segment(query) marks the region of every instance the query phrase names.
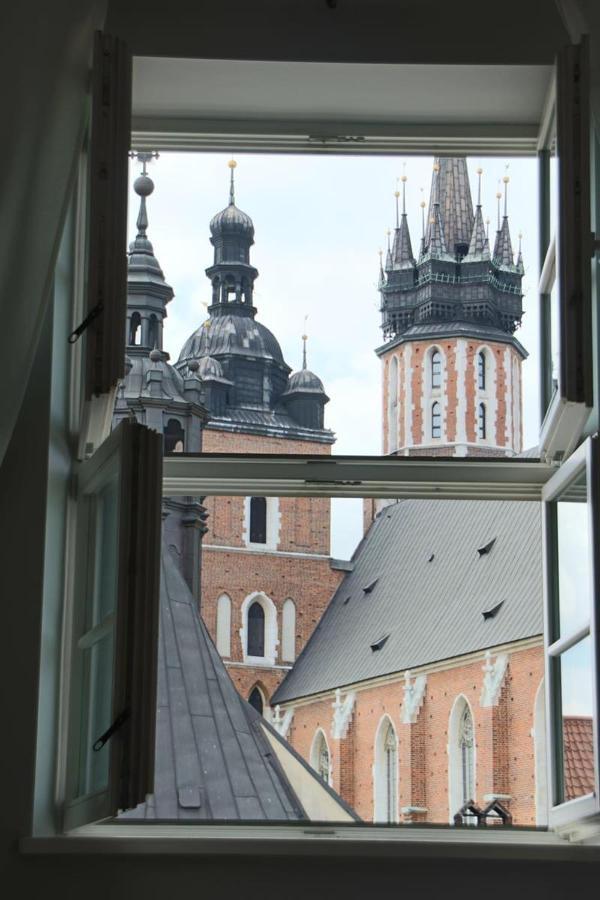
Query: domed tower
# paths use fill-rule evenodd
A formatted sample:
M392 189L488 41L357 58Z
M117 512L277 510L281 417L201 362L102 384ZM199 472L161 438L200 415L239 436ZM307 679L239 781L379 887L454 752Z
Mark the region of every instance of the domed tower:
M210 632L240 693L265 712L272 694L310 636L341 576L330 557L330 502L327 498L207 497L208 531L203 541L201 609ZM234 177L235 161L230 162L229 204L209 222L214 263L205 270L212 286L208 317L183 345L176 368L183 378L194 372L200 377L210 418L204 431L203 451L217 453L264 454L330 454L335 435L324 424L324 408L328 399L321 380L306 367L306 351L301 370L292 375L276 336L258 320L252 294L258 271L251 265L250 252L255 236L253 220L236 205Z
M399 213L400 192L396 193L396 226L393 244L380 268L379 284L384 342L376 351L383 363L383 449L386 454L445 456L513 456L522 450L521 393L521 364L528 354L513 334L521 323L523 262L520 249L515 263L510 234L507 207L508 176L504 177L504 215L500 216L500 192L498 196L498 225L493 254L490 250L481 208L481 169L476 208L474 212L465 158L435 158L427 222L422 201L423 228L418 259L413 256L405 205L405 175L402 180L402 214Z
M164 435L164 452L201 452L203 432L208 416L204 400L204 386L198 374L198 364L192 365L183 377L169 362L169 354L163 350L163 322L167 315L167 305L175 296L154 254L153 247L147 235L148 221L146 200L153 192L155 186L145 170L154 153L138 153L137 157L143 165L143 173L134 181L134 189L140 200L136 237L129 247L126 339L126 374L118 389L112 422L116 426L122 419L131 417ZM181 561L183 573L193 594L200 600L200 541L205 529L206 511L197 498L165 498L163 502L165 515L164 530L169 545L177 547Z

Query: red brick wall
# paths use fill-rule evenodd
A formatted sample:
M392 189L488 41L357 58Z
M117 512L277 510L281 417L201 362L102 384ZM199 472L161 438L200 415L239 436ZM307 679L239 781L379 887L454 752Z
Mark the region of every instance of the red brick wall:
M508 794L512 798L507 803L517 825L535 825L535 764L532 732L536 693L543 676L543 651L541 646L509 651L509 662L497 706L481 707L484 657L449 668L429 673L423 703L414 724L403 724L401 719L405 685L401 673L395 681L364 688L356 687L356 703L347 737L338 741L332 738L333 692L326 697L296 707L289 737L294 747L308 760L311 745L316 729L321 726L327 736L333 759L333 785L365 821L372 821L374 792L373 773L375 736L382 716L387 713L393 721L399 740L399 807L426 807L427 814L411 814L410 821L449 822L448 732L452 707L461 694L467 699L473 712L475 739L476 802L485 806L485 796L493 793ZM348 751L352 754L352 764L348 763Z
M225 593L231 598L231 653L228 670L240 693L246 698L257 683L268 701L291 665L281 659L281 644L277 645L276 667L242 665L243 655L240 633L243 601L254 592L265 593L276 606L278 638L281 642L283 603L290 597L296 605L295 653L299 654L314 629L343 574L330 569L330 502L328 498L278 498L279 537L275 552L248 549L244 537L244 497L207 497L204 504L209 514L207 521L208 531L203 540L201 581L202 613L212 638L216 641L216 606L219 595ZM290 440L217 431L209 428L205 431L203 448L207 452L241 453L329 454L332 446L315 442Z
M470 445L466 454L476 456L502 456L504 446L519 453L521 449L520 427L515 441L507 443L506 434L507 409L506 392L510 374L505 370L505 344L490 342L485 344L461 338L465 359L464 390L459 386L458 362L458 339L447 339L438 342L428 341L416 341L392 349L382 356L383 385L382 396L383 447L386 454L390 452L389 430L391 426L389 420L390 360L395 356L398 360L399 380L397 414L400 451L407 446L416 448L415 453L441 456L454 454L454 446L448 451L439 447L421 449L423 444L429 445L429 406L433 399L439 399L443 409L446 438L447 442L465 441ZM428 354L432 347L439 347L444 356L443 389L439 398L428 398L423 409L422 400L428 384ZM484 346L493 356L494 366L489 365L487 375L488 384L487 397L479 398L476 387L477 354ZM480 399L485 400L488 412L487 428L488 442L495 446L477 445L477 407ZM519 380L518 399L512 412L512 420L518 417L522 404L520 389L521 358L515 349L510 347L509 366L515 362ZM411 350L410 379L410 398L407 389L404 359L410 345ZM465 400L463 437L458 419L459 413L459 389ZM411 424L410 434L405 434L406 405L410 401L412 409L408 411ZM495 399L495 415L489 401L492 395Z

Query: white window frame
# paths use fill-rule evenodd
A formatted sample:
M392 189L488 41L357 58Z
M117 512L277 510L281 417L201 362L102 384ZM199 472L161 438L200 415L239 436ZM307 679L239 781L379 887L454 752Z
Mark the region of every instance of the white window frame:
M319 768L319 760L320 748L324 743L327 753L327 778L325 780L328 785L332 786L332 761L331 750L324 730L319 726L314 733L309 756L311 766L317 774L321 775Z
M242 646L243 660L245 664L265 667L271 667L276 664L277 650L279 644L277 616L277 611L274 601L263 591L254 591L247 595L242 604L241 609L242 624L239 632ZM248 612L254 602L258 602L264 612L264 656L256 656L248 654Z
M599 523L600 501L600 458L599 437L587 439L563 464L545 486L542 492L544 507L544 550L545 610L544 624L547 739L549 814L548 820L551 827L568 832L579 829L587 821L587 827L597 825L600 829L600 780L598 750L598 686L600 682L600 658L598 652L598 609L600 598L600 532ZM557 756L563 742L556 737L562 721L559 715L559 697L556 672L556 662L562 654L590 636L593 721L593 736L595 759L595 790L593 794L566 801L561 800L558 785L558 773L563 767ZM559 600L554 582L554 561L557 557L557 543L551 518L551 503L559 500L565 489L586 472L589 527L588 539L590 567L590 607L587 623L559 636L555 634Z

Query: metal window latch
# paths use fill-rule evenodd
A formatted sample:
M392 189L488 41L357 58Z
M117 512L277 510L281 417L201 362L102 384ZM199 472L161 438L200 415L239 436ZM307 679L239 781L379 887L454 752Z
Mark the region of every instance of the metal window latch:
M68 338L69 344L74 344L89 325L103 310L103 303L99 302L82 321L77 328L72 331Z
M125 722L129 717L130 713L129 709L126 709L120 713L108 729L97 739L93 745L93 751L98 752L108 741L112 736Z

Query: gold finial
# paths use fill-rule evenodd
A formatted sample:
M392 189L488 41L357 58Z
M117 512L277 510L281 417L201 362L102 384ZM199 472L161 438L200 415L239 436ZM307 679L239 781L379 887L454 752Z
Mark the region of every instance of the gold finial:
M437 173L438 172L440 171L440 164L437 162L435 162L433 166L433 171Z
M302 368L305 370L307 367L307 342L308 338L307 331L307 325L308 313L304 317L304 333L302 334L303 348L303 363Z
M480 175L483 173L483 169L480 167L478 167L476 171L477 174Z
M429 223L432 224L436 223L435 222L435 217L433 216L432 215L429 219Z
M230 205L235 205L234 182L234 170L237 164L234 158L228 161L228 166L230 169L230 196L229 201Z
M425 208L426 204L425 200L423 200L420 202L420 206L423 210Z
M478 196L477 205L481 207L481 178L483 171L482 167L478 167L476 171L478 178Z
M233 159L229 160L227 164L230 169L235 169L237 166L237 162L232 158Z

